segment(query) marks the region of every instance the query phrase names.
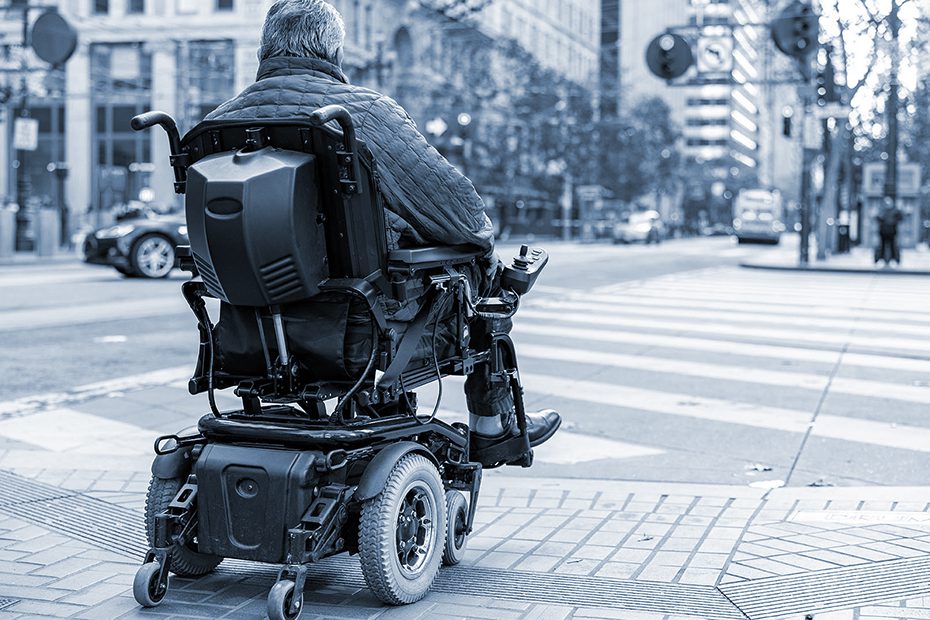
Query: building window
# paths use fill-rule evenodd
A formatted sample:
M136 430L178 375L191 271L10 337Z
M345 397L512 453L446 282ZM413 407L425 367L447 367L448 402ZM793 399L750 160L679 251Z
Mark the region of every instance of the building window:
M686 121L686 125L690 127L699 127L722 126L728 126L728 119L724 118L688 118Z
M214 41L191 41L180 44L177 49L178 84L177 91L179 96L178 109L180 113L179 124L186 129L191 128L222 103L235 95L235 43L230 40L218 40Z
M216 0L216 11L234 11L234 0Z
M109 14L109 0L94 0L93 5L93 10L94 14Z
M728 143L726 139L716 139L694 138L688 138L686 141L687 146L727 146Z
M137 200L141 189L150 185L151 166L151 132L134 132L130 126L130 118L151 108L152 69L151 56L140 43L121 43L117 44L93 44L91 48L93 143L92 179L94 208L106 210Z
M730 101L726 98L687 98L687 106L705 106L728 105Z
M128 0L127 13L132 14L141 14L145 13L145 0Z

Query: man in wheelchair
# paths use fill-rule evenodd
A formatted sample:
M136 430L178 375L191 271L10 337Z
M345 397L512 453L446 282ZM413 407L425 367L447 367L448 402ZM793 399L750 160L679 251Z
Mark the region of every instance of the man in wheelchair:
M506 267L495 256L490 222L471 183L427 144L405 112L389 98L348 84L340 69L344 28L338 12L322 0L280 0L271 7L263 29L258 81L180 138L174 119L162 112L148 112L132 119L136 131L160 125L168 134L176 191L184 196L190 248L179 248L180 267L196 276L182 284L182 292L198 320L200 350L189 392L209 394L210 410L192 431L158 438L146 506L146 531L151 547L133 582L134 598L144 606L157 606L167 595L169 572L190 578L208 573L227 557L283 565L267 599L270 620L295 620L300 614L310 564L340 553L358 554L366 582L377 597L389 604L408 604L425 597L441 565L460 562L473 525L483 468L532 465L534 447L554 435L562 419L552 410L526 415L513 343L508 333L521 296L528 292L549 258L542 249L525 247ZM438 398L431 416L418 415L415 390L450 375L465 376L470 425L437 420ZM232 388L242 407L219 410L214 390ZM219 301L219 320L214 324L207 300Z
M494 254L493 230L481 200L471 182L429 144L406 113L393 99L362 87L351 85L341 69L345 28L340 13L324 0L277 0L269 10L263 28L259 52L260 64L256 82L208 115L207 120L299 117L332 103L344 107L355 120L358 138L366 143L378 165L379 187L385 199L385 216L388 229L388 249L426 245L473 245L485 252L471 278L475 293L486 298L500 295L500 262ZM482 365L467 377L465 387L472 433L472 456L488 467L501 464L488 449L517 432L513 397L507 385L493 385L489 379L488 366ZM551 409L525 415L531 446L538 446L553 435L561 423L560 415ZM471 337L478 345L492 333L510 332L511 319L482 319L471 325Z

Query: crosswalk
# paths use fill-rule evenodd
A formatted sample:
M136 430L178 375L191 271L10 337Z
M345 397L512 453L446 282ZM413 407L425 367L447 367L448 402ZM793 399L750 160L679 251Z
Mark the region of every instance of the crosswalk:
M516 320L515 335L528 394L544 394L587 427L586 412L596 406L630 437L641 438L645 446L683 446L663 439L681 426L695 433L691 446L713 446L716 442L700 436L702 424L708 433L737 433L747 452L776 440L796 447L805 435L840 453L869 454L886 461L903 451L930 466L930 282L919 278L887 278L853 275L756 272L727 267L661 277L643 282L623 282L588 291L541 286L525 304ZM878 465L861 462L863 470Z
M617 282L586 291L540 283L526 299L515 321L514 334L529 408L552 406L562 411L566 426L536 452L543 475L595 475L603 477L674 478L694 474L698 481L779 484L796 468L810 478L833 475L841 483L870 482L870 473L898 462L913 470L902 479L913 484L930 461L930 282L921 278L777 272L720 267L636 281ZM108 456L136 459L149 453L153 436L178 429L161 428L144 414L104 418L75 401L74 392L0 403L0 437L83 463L108 442L123 446ZM182 367L81 387L82 400L122 399L135 408L142 402L132 394L160 389L159 406L173 425L187 414L191 423L207 406L200 399L184 396L186 372ZM130 316L173 314L187 310L170 298L162 303L129 302L101 307L70 309L74 321L108 312ZM448 419L464 419L466 410L459 380L449 379L440 409ZM423 410L431 410L436 389L422 389L419 396ZM58 315L33 313L32 320L54 324ZM0 463L23 456L14 450L0 456ZM765 461L767 467L744 471L744 465ZM12 314L0 328L14 329L17 322ZM40 439L34 436L37 423L49 430ZM16 413L30 413L28 422Z

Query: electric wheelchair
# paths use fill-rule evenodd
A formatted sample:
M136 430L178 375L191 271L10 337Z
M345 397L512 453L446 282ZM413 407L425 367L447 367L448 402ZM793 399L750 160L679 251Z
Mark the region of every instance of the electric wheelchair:
M519 434L493 447L483 462L531 466L532 457L513 342L505 333L492 333L477 350L469 337L469 326L477 319L510 318L548 260L545 251L525 247L502 274L500 296L476 298L470 277L482 252L472 247L426 247L388 251L382 200L377 188L377 168L344 107L328 106L305 117L280 120L204 121L181 139L173 119L162 112L148 112L131 120L135 131L159 125L168 133L176 191L184 195L190 247L178 249L178 266L193 275L180 287L199 323L199 355L188 391L208 394L211 410L192 430L158 438L146 506L146 528L151 547L133 582L134 597L143 606L156 606L167 596L169 571L182 576L206 575L226 557L283 565L267 600L271 620L299 617L309 564L343 551L359 555L365 580L375 595L388 604L414 603L426 594L440 567L460 562L473 524L483 468L471 452L467 424L448 424L431 415L417 414L416 388L438 380L447 375L466 375L487 364L491 382L513 390ZM220 412L214 393L232 387L242 407ZM214 324L210 310L219 302L218 320Z

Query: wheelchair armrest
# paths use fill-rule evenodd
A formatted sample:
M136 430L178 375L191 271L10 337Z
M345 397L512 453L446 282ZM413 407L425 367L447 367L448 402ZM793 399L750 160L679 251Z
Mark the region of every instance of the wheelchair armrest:
M395 250L388 253L389 266L405 270L426 268L438 266L466 264L482 256L485 252L475 246L463 245L455 246L433 246Z

